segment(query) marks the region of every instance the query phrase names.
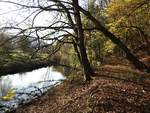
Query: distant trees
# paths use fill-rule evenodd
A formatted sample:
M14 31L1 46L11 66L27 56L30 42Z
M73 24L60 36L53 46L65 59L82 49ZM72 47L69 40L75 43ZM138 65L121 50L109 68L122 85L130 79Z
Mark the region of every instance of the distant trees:
M18 49L22 50L24 52L28 52L32 51L31 45L31 41L26 37L22 36L23 37L19 37L16 45Z
M27 37L21 36L17 38L15 38L17 39L13 42L11 38L14 37L5 33L0 33L0 48L2 52L7 53L8 53L15 49L18 50L16 49L21 50L24 52L28 52L32 50L31 46L31 42Z
M7 53L11 51L12 49L13 51L13 45L11 40L9 40L10 38L7 34L3 33L0 33L0 46L1 44L0 48L1 52Z

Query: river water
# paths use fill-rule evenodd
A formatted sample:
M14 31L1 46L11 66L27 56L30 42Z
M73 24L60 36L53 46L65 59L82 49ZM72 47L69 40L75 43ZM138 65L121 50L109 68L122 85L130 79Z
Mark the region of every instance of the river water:
M48 67L44 68L41 68L36 70L30 71L32 72L19 73L11 75L2 76L0 79L0 113L5 113L6 111L10 111L16 108L20 105L27 103L33 100L33 99L37 99L39 97L45 92L52 87L53 87L61 83L61 81L65 79L65 77L59 72L55 71L53 67ZM10 92L10 91L14 92L11 94L13 95L11 99L6 99L2 97L10 98L6 96L8 96L8 92Z

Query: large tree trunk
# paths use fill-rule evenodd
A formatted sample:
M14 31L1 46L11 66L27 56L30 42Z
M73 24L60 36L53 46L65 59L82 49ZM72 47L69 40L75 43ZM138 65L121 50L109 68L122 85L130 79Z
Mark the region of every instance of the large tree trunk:
M140 61L139 61L135 55L134 57L134 53L133 55L130 50L127 48L125 44L121 42L119 38L118 38L113 34L106 29L106 28L101 25L99 21L94 18L90 13L79 6L74 6L76 7L84 14L94 23L97 28L97 30L99 30L101 32L107 37L120 48L126 53L126 58L138 69L142 71L145 71L150 72L150 68L148 67Z
M83 67L84 72L86 81L92 80L91 79L91 75L95 74L94 73L93 69L92 69L88 59L85 46L84 41L84 32L82 28L82 25L80 13L76 6L78 6L78 0L72 0L74 5L75 5L74 10L74 14L75 12L74 16L76 23L77 30L76 32L78 39L76 41L78 42L78 46L80 54L81 62L83 64L81 64Z
M82 63L83 68L85 76L85 80L87 81L91 80L91 77L94 73L93 69L92 69L87 56L86 49L84 44L80 44L79 47L81 57Z

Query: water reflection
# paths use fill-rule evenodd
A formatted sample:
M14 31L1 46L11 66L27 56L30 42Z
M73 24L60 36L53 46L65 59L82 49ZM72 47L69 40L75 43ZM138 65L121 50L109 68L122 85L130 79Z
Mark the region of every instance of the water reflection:
M6 78L1 79L3 78L0 78L0 97L6 95L9 89L11 89L11 79L10 81L9 77L4 77Z
M21 73L16 73L18 74L4 76L0 78L0 97L6 95L9 90L13 88L21 89L26 88L32 85L34 85L38 83L40 83L40 85L43 85L41 81L47 81L51 80L53 81L57 80L56 81L60 79L65 79L65 77L60 73L56 71L54 71L52 67L45 67L47 68L43 68L35 70L31 72Z

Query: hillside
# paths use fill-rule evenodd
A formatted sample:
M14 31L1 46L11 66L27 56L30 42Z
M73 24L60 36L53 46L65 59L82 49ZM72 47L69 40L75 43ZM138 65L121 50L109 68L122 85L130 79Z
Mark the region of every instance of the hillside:
M142 73L132 69L130 69L124 66L115 66L107 65L109 66L105 66L98 71L97 70L97 74L91 82L87 83L84 82L80 80L82 79L67 80L63 83L55 88L51 89L39 99L27 105L25 105L16 110L16 113L107 113L142 113L149 113L150 111L150 79L148 74ZM140 79L142 75L143 79Z

